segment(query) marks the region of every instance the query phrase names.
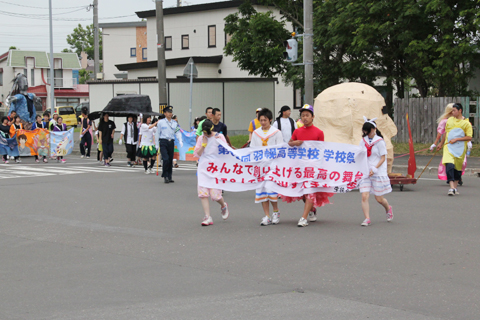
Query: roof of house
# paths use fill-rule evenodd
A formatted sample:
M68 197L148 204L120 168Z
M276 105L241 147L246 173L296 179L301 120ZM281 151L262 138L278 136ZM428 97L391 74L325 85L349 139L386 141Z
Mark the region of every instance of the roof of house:
M69 89L60 89L62 88L55 89L55 96L58 97L88 97L89 95L89 85L87 84L79 84L75 87L77 88ZM29 93L33 93L40 97L46 97L47 95L46 85L38 85L40 86L31 87L27 88Z
M115 28L134 27L146 27L146 21L136 21L132 22L127 22L107 23L100 23L99 26L101 28Z
M175 58L171 59L166 59L166 66L181 65L186 65L189 59L192 58L196 64L201 63L211 63L218 64L222 62L223 57L221 54L216 56L208 56L204 57L200 56L188 57ZM157 59L152 61L134 63L120 64L115 65L119 71L125 71L138 69L157 68L158 64Z
M9 51L5 52L4 54L0 55L0 61L1 61L7 58L8 56Z
M245 1L239 0L235 0L233 1L228 1L209 3L194 5L184 6L180 7L164 8L162 14L167 15L185 13L203 11L214 10L219 9L239 7ZM136 12L137 16L140 18L156 17L156 10L149 10L147 11L142 11ZM255 5L255 0L251 2Z
M15 50L10 50L9 58L7 66L12 67L25 67L25 57L33 57L35 60L35 68L50 68L49 58L50 56L47 52L43 51L37 51ZM54 53L54 58L58 58L62 59L62 69L81 69L80 62L76 53Z

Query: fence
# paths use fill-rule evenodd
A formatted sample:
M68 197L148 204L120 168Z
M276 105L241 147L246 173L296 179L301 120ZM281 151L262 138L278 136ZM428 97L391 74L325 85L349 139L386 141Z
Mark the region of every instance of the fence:
M396 142L408 142L409 137L406 119L406 114L408 113L414 143L433 143L437 135L437 120L443 113L446 105L453 102L462 104L464 108L464 115L468 115L474 129L473 141L479 143L479 133L480 97L472 100L468 97L437 97L433 98L417 98L395 99L394 106L394 122L398 130L397 136L392 139Z

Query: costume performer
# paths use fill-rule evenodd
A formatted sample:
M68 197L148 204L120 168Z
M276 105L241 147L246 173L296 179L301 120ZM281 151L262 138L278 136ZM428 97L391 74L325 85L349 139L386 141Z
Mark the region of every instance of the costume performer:
M449 196L459 195L457 188L461 176L462 167L467 150L467 144L472 138L473 132L472 127L469 121L463 118L462 112L464 107L461 104L457 103L453 105L452 116L447 121L445 129L446 132L440 144L437 148L438 151L443 147L443 155L442 162L446 168L447 178L450 188L448 192Z
M375 122L376 118L369 120L364 116L365 121L362 128L363 137L359 144L367 149L367 153L369 169L369 176L362 178L359 182L359 189L362 196L362 209L366 219L362 222L361 226L369 226L371 223L369 212L369 195L370 193L374 194L376 201L384 207L386 211L387 221L392 221L393 217L393 211L387 200L382 195L392 192L387 170L387 163L386 159L387 155L387 151L386 144Z
M31 130L32 125L36 120L36 111L35 104L41 104L41 100L31 93L27 93L28 87L27 77L23 74L18 73L14 80L13 87L12 85L11 95L7 96L6 100L6 104L9 108L9 117L14 110L21 119L21 122L25 130Z
M145 170L145 175L153 172L152 170L154 165L157 154L157 149L155 145L154 137L157 130L156 123L152 123L151 115L145 115L143 119L143 123L140 128L141 139L139 151L141 156L143 159L143 163ZM150 159L150 166L147 165Z
M449 103L446 107L443 115L439 117L437 121L438 125L437 130L437 136L435 142L431 145L430 150L431 151L436 147L438 142L440 142L443 134L445 134L445 129L448 118L452 117L452 112L454 103ZM438 179L446 181L447 177L445 167L440 159L438 170ZM467 158L466 156L462 166L462 175L464 175L467 164ZM471 140L468 143L468 148L471 149L472 147ZM461 177L460 176L459 185L463 184Z
M178 140L181 148L183 146L183 142L182 137L178 123L172 119L173 114L172 113L173 111L171 106L167 106L163 111L165 115L165 118L158 121L155 142L157 149L160 148L160 151L163 163L162 171L162 175L165 183L173 183L172 176L173 159L174 153L175 135Z
M222 196L222 190L218 189L197 186L198 196L200 198L205 215L201 225L206 226L213 225L213 220L210 214L210 211L208 198L210 197L212 201L216 201L221 207L221 211L222 219L225 220L229 217L229 212L227 203L224 200ZM202 135L197 139L195 148L194 149L194 157L200 158L208 144L213 139L220 139L226 143L226 140L223 134L217 133L212 130L214 126L211 120L207 119L199 126L202 130Z
M284 142L282 132L278 129L271 125L271 122L273 117L272 113L269 109L265 108L260 110L257 114L261 127L257 129L253 132L250 147L272 146L281 144ZM261 203L265 214L261 221L261 225L264 226L272 224L278 224L280 214L277 203L278 199L278 194L265 187L261 187L256 189L255 203ZM272 202L273 212L272 217L270 217L269 210L269 202Z
M300 110L301 118L304 126L295 130L289 143L288 143L290 147L300 146L305 141L324 141L324 132L313 125L314 113L314 108L310 105L304 105ZM299 200L303 200L305 203L303 214L298 223L298 227L304 227L308 225L307 216L312 223L317 220L315 207L320 207L330 203L329 198L333 196L333 193L320 192L316 192L311 194L307 194L300 197L292 197L281 195L282 201L289 203ZM309 218L310 211L312 213Z

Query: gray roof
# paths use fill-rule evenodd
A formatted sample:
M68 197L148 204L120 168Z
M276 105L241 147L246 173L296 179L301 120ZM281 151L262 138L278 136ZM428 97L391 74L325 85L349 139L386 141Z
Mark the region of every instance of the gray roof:
M128 22L108 23L100 23L99 26L101 28L115 28L134 27L146 27L146 21L136 21L132 22Z

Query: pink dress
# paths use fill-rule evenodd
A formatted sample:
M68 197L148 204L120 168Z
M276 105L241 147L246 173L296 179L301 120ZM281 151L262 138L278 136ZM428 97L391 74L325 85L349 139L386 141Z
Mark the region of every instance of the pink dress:
M441 158L438 168L438 179L446 181L447 179L446 170ZM444 133L445 135L445 130L446 124L448 119L444 119L438 124L437 131L438 133L443 135ZM466 167L467 163L467 157L465 157L462 168L462 176L465 172Z

